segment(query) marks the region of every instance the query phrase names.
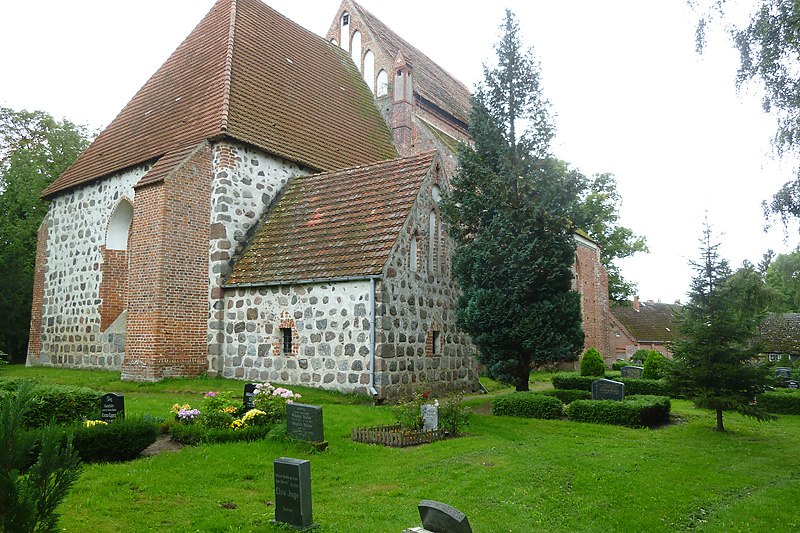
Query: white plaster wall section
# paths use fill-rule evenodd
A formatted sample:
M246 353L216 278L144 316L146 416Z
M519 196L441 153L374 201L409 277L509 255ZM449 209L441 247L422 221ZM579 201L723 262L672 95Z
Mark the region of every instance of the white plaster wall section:
M150 166L141 166L71 190L54 198L50 206L44 281L42 343L40 363L79 367L117 368L122 359L103 352L104 336L100 329L99 290L102 279L100 246L105 244L107 226L115 207L122 198L133 199L135 185L148 170Z
M338 283L240 289L227 289L225 297L225 318L222 375L229 378L270 381L285 384L305 385L346 392L366 393L369 382L370 361L369 340L371 303L369 281L351 281ZM281 315L292 319L299 339L299 352L295 355L283 355L281 344Z
M267 209L281 190L292 177L310 173L300 166L241 143L221 142L214 145L214 153L211 201L211 231L209 247L209 311L208 340L209 370L213 373L220 371L220 351L222 319L220 301L222 280L230 268L231 260L244 244L250 231L254 229ZM231 153L235 158L230 166L225 160Z

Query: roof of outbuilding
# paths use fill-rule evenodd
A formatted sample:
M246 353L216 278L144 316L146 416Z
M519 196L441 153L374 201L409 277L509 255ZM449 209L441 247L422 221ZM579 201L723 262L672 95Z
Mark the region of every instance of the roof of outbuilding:
M668 304L648 301L639 303L638 311L634 306L629 303L623 304L612 304L611 309L614 316L638 342L646 342L657 343L670 342L675 339L675 326L673 318L676 311L682 307L678 304Z
M800 354L800 313L769 313L762 322L759 329L759 339L763 345L763 349L767 352L775 353Z
M417 155L333 172L295 178L287 184L285 192L271 211L266 214L242 256L236 263L226 281L226 285L291 282L377 275L381 273L391 250L418 194L422 183L438 157L434 151Z
M157 159L174 149L225 136L251 144L271 153L314 169L324 171L388 159L397 156L388 128L374 104L372 95L348 55L339 48L301 27L258 0L218 0L206 16L70 168L42 193L46 197L132 166Z
M420 96L446 111L465 124L469 123L469 118L471 111L471 93L467 87L423 53L406 41L387 26L380 20L353 0L352 4L367 25L374 38L387 53L394 55L402 51L411 61L414 71L414 87Z

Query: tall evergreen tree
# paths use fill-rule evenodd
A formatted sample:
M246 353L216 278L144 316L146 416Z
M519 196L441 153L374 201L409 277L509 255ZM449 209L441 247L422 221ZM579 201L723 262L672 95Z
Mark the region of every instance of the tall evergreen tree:
M747 279L756 279L750 275L733 278L728 262L719 256L719 243L715 243L710 225L706 222L702 233L700 261L691 263L697 275L692 280L689 302L676 317L681 338L673 345L673 363L669 378L672 386L687 395L700 407L712 409L716 412L716 431L724 431L723 416L724 411L733 411L762 420L771 418L753 403L754 396L770 383L768 367L753 362L759 347L753 342L765 311L765 300L759 292L764 290L763 283L746 283Z
M41 191L67 169L88 144L88 135L85 129L66 120L58 122L45 112L15 111L0 107L0 273L0 295L0 349L15 358L23 360L28 341L34 268L38 228L47 212L47 203L39 197Z
M471 335L490 376L515 385L517 390L527 390L531 365L577 358L583 344L579 295L571 290L572 272L576 246L573 223L582 177L549 154L554 130L548 104L541 92L539 67L530 50L523 49L516 20L511 11L506 11L501 40L496 46L497 66L484 66L485 80L476 92L470 124L473 146L462 145L459 154L460 169L452 183L452 193L443 203L444 217L457 244L453 259L453 273L462 291L457 308L457 322Z

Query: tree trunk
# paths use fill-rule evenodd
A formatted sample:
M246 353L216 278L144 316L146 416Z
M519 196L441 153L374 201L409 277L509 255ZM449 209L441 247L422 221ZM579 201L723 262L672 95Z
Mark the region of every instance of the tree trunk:
M529 391L529 374L525 372L524 376L521 375L517 376L515 386L517 391Z
M716 418L717 424L715 430L720 432L724 432L725 431L723 423L723 412L721 409L717 409L716 412Z

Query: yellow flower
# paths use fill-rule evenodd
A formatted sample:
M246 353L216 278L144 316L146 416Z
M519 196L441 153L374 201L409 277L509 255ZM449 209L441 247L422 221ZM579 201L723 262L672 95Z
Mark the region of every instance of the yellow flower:
M181 410L190 410L191 408L189 404L185 404L181 405L176 403L172 407L170 412L174 414L178 414Z
M223 412L230 414L232 414L236 412L237 410L237 408L233 406L225 406L227 407L223 408Z
M234 430L242 429L247 427L247 425L240 419L235 419L230 425L229 427Z
M87 420L83 423L85 427L92 427L100 425L108 425L107 422L100 420Z

